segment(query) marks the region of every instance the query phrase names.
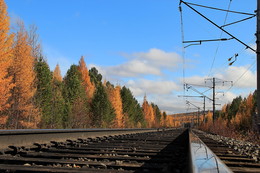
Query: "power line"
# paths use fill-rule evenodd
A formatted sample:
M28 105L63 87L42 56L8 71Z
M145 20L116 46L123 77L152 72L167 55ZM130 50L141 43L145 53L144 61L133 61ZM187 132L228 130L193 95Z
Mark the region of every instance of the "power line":
M227 92L233 87L234 87L235 84L248 72L253 66L254 64L255 66L256 62L255 60L244 72L233 84L230 88L228 88L226 92Z
M249 13L234 11L230 11L228 8L228 10L212 7L203 5L192 3L186 2L186 3L191 5L196 6L207 8L220 11L224 11L234 13L246 15L256 15L254 14ZM182 2L184 2L183 0Z
M257 51L251 47L250 46L246 44L242 41L230 33L226 30L221 27L214 22L198 11L188 4L188 3L181 0L179 1L184 4L198 14L209 22L213 25L215 26L224 32L228 35L236 40L247 48L255 52Z
M248 49L243 48L241 49L238 51L236 51L238 52L234 54L230 57L234 57L237 53L238 56L237 57L241 56L241 54L242 54ZM220 65L220 66L224 68L223 66L225 66L225 68L231 65L229 65L230 63L229 64L230 61L226 59L226 61ZM219 70L216 69L212 71L208 76L212 75L216 72L220 70L218 69ZM249 40L251 41L246 44L252 43L255 39L256 38L252 38L253 39Z
M220 42L219 42L214 55L213 58L213 60L209 71L209 75L207 76L209 76L211 72L214 65L217 54L220 46ZM226 12L225 18L223 24L224 26L226 23L228 15L232 0L229 1L228 10ZM221 31L220 38L222 37L223 33L223 31Z

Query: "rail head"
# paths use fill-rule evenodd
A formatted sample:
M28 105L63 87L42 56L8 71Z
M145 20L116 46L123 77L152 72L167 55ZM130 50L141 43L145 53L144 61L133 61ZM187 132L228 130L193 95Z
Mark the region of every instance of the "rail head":
M206 144L201 141L198 136L196 136L191 130L189 133L190 157L190 172L195 173L207 172L216 173L233 173L207 146L206 145Z

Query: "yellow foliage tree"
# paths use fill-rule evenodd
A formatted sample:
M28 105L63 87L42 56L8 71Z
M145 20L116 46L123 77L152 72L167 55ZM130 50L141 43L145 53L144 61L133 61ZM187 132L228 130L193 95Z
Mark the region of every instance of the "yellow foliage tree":
M12 57L12 53L13 35L9 35L9 24L10 26L9 18L7 12L7 7L4 1L5 0L0 0L0 97L0 128L4 127L7 121L8 117L7 110L10 106L8 102L8 100L11 95L11 90L14 86L14 84L12 84L12 76L8 76L8 71L13 61Z
M88 69L87 68L86 64L84 60L84 57L82 56L79 62L79 70L82 76L83 84L84 85L87 96L89 99L90 100L91 100L94 94L95 88L94 84L91 82Z
M124 128L125 126L124 122L125 120L124 121L123 111L121 95L120 94L121 88L120 86L116 86L115 88L111 86L109 88L108 86L108 91L109 99L115 111L116 116L115 119L114 126L118 128Z
M174 117L169 115L167 116L166 117L166 121L165 119L166 123L165 122L166 126L167 127L175 127Z
M36 108L34 104L34 96L36 91L36 87L34 85L35 78L34 65L35 60L33 56L32 57L31 47L28 42L28 35L24 28L22 21L19 25L19 30L16 35L16 39L14 43L13 50L13 55L14 61L11 68L10 73L12 75L13 81L15 85L12 90L10 114L10 123L11 121L10 128L36 128L40 120L39 112Z
M144 100L142 105L144 116L145 119L147 123L147 127L150 128L155 126L155 115L154 110L152 106L152 105L149 104L146 98L146 96L144 96Z
M60 82L62 82L62 77L60 69L59 64L57 64L53 72L53 79L55 79Z

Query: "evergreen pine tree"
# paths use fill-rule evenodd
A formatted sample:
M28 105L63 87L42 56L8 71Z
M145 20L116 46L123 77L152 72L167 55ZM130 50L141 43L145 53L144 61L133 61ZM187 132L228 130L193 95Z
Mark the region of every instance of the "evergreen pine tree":
M102 75L98 73L98 70L94 67L93 67L89 70L89 74L91 82L95 84L95 86L97 86L101 84L102 82Z
M78 70L78 66L74 65L72 65L68 71L64 79L64 92L63 92L66 104L66 115L64 121L68 123L64 125L67 127L72 128L81 128L86 127L89 123L89 108L87 100L87 98L84 87L82 85L82 81L80 72Z
M143 127L147 126L146 125L144 119L144 117L141 106L140 105L137 100L136 100L132 94L132 93L129 89L124 86L121 90L121 95L123 106L123 113L128 117L129 121L127 123L129 127L137 127L141 125Z
M66 128L65 124L68 124L65 122L67 119L66 112L65 101L63 97L62 90L63 92L63 83L55 78L53 78L52 83L52 91L51 108L51 113L50 117L52 117L52 121L53 121L51 125L52 125L51 128Z
M96 88L93 98L92 103L92 111L93 115L92 119L92 123L94 127L110 127L113 125L113 121L115 117L115 112L109 100L108 95L103 85L101 84L99 84Z
M35 64L36 78L36 86L37 88L35 97L36 97L37 106L40 108L41 116L41 122L40 124L41 128L52 128L53 126L53 117L51 116L52 108L51 102L52 98L52 75L48 65L46 61L42 58L38 58Z

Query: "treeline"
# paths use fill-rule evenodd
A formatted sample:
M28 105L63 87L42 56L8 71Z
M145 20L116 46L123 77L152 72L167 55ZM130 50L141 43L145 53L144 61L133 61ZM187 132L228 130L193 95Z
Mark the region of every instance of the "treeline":
M42 53L41 46L38 40L37 28L33 26L27 31L22 22L18 23L16 32L10 32L10 21L4 0L0 0L0 84L0 129L47 128L81 128L104 127L108 128L161 127L172 126L172 121L166 113L161 111L157 105L148 102L145 97L142 107L127 87L115 86L108 81L102 81L102 76L95 67L88 69L82 56L77 65L71 65L64 77L61 74L59 64L52 72L47 62Z
M202 124L200 128L204 130L225 136L231 137L248 140L249 141L257 142L257 140L260 144L260 139L256 132L257 130L256 113L257 107L256 100L256 96L257 92L256 91L252 94L249 94L246 98L242 98L241 96L234 98L232 102L228 104L225 104L220 111L216 111L216 120L213 121L212 117L212 113L209 112L207 115L206 123Z

